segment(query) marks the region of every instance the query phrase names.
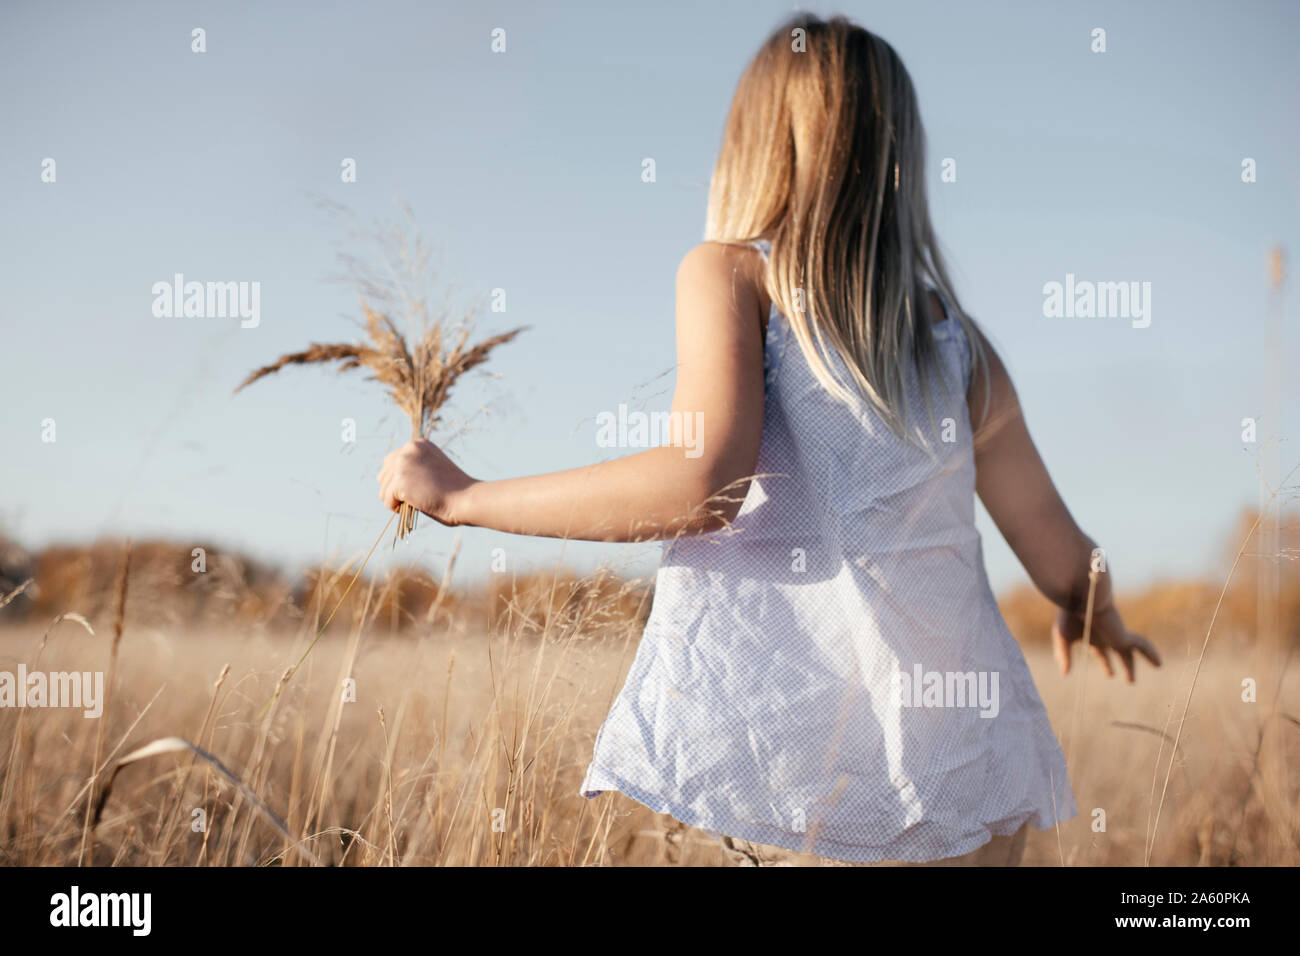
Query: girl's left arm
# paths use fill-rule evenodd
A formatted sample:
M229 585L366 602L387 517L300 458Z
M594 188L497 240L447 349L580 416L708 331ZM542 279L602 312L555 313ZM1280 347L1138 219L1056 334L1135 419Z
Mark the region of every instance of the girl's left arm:
M690 418L690 445L657 447L599 464L530 477L483 481L468 476L435 445L426 441L411 442L387 456L380 473L381 499L394 511L403 500L443 524L477 526L519 534L596 541L642 541L703 533L724 527L739 510L755 468L762 432L764 393L763 346L761 331L761 258L748 248L706 242L689 251L678 268L676 285L677 381L672 407L675 421Z

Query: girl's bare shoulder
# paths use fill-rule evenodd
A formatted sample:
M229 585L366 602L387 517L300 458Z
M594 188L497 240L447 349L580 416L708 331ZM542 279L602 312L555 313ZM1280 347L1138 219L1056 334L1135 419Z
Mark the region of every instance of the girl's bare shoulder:
M706 241L691 248L682 259L677 270L677 280L679 291L685 286L704 284L730 283L733 292L743 299L753 297L758 303L760 319L765 319L770 305L764 277L765 266L762 254L749 244Z
M761 274L763 266L762 256L756 248L747 244L705 241L689 249L679 264L679 275L684 272L689 275L701 273L730 274L739 272L748 275Z

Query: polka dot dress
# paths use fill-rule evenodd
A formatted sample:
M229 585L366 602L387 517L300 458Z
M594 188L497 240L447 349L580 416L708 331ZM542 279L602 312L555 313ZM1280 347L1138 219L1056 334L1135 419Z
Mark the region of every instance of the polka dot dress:
M974 516L974 466L965 397L972 360L959 322L949 317L933 326L944 381L929 390L942 439L932 454L905 444L865 405L838 402L817 382L784 316L773 306L765 343L766 393L764 427L755 479L731 528L666 544L650 616L629 675L598 735L582 791L588 798L615 789L654 810L716 834L852 862L928 861L966 854L1028 822L1041 830L1076 815L1064 759L1019 648L1001 617L988 582ZM915 375L908 384L911 408L925 408Z

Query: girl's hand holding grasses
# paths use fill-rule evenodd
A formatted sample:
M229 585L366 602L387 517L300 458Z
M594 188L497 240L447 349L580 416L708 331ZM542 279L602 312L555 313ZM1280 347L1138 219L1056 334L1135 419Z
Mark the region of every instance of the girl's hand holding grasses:
M755 472L764 422L764 351L762 324L772 303L763 288L763 261L752 248L706 242L688 252L676 273L677 381L671 410L699 423L691 449L681 444L657 446L607 461L553 473L487 481L474 481L429 441L413 441L387 456L379 476L382 501L391 510L404 501L444 524L471 525L516 534L604 542L667 540L719 530L736 518Z
M476 481L461 469L434 443L422 439L409 442L387 455L377 478L380 485L380 498L389 510L397 511L403 502L448 527L463 524L464 498L466 492Z

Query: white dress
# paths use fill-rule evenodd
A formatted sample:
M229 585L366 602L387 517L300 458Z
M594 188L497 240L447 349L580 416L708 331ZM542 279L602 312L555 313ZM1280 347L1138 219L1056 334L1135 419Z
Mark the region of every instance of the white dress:
M626 681L601 729L581 791L587 798L613 789L686 824L749 841L855 862L926 861L962 855L1027 823L1042 830L1076 815L1062 753L1019 647L1003 621L988 582L974 516L974 466L965 397L970 375L970 348L956 319L946 318L932 327L949 391L932 388L936 420L953 419L937 459L900 441L863 402L851 407L836 400L815 379L786 319L773 305L765 341L765 413L757 473L731 529L666 543L648 623ZM909 384L912 408L924 408L915 374Z

